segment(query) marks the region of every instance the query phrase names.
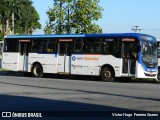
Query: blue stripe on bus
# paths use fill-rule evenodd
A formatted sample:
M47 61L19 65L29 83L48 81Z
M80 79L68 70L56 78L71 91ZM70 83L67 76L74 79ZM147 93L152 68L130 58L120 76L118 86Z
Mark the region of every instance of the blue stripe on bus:
M38 35L6 35L5 38L18 38L16 37L23 38L36 38L43 37L41 38L46 37L52 37L50 38L55 37L59 37L57 38L62 37L102 37L105 36L103 37L107 36L109 37L110 36L130 36L128 37L132 36L130 37L134 36L133 37L137 36L138 37L140 35L144 35L149 36L149 35L137 33L114 33L116 34L112 33L110 34L106 34L102 33L104 34L52 34L44 35L46 34Z
M156 71L158 67L158 64L157 67L153 68L147 68L145 64L144 64L140 55L141 55L141 51L138 56L138 63L142 65L145 71L149 72L154 71Z
M145 64L142 62L139 63L143 66L143 67L146 72L148 72L157 71L158 67L158 65L154 68L147 68Z
M88 37L137 37L139 41L140 40L143 39L140 37L144 35L145 36L146 36L155 38L155 39L152 40L156 41L156 39L155 37L145 34L137 33L114 33L116 34L112 33L110 34L52 34L44 35L46 34L40 35L7 35L3 38L10 38L15 39L13 38L24 39L41 38L74 38L79 37L83 38Z
M77 37L85 37L85 35L83 34L73 34L69 35L69 34L60 35L56 35L50 34L52 35L8 35L3 38L64 38L69 37L67 38L72 37L70 38L74 37L72 38Z

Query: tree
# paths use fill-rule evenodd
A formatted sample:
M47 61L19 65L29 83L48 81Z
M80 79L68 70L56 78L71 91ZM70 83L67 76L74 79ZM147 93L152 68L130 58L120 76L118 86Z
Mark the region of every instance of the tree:
M39 18L38 12L36 10L33 6L24 6L23 10L22 11L23 14L21 14L21 18L24 18L22 19L16 18L15 22L16 24L15 29L16 33L23 34L32 34L34 30L38 29L36 28L40 29L41 28L41 24L38 22Z
M99 0L79 0L75 3L74 8L75 10L74 11L72 21L73 19L73 24L74 32L77 33L102 33L102 29L97 25L94 22L98 20L98 19L102 17L102 13L101 12L102 8L98 5L99 1Z
M40 23L38 22L39 18L39 16L37 12L33 6L32 5L32 1L30 0L1 0L0 3L0 24L2 27L2 33L5 34L11 34L9 33L15 34L13 33L19 34L23 34L23 33L27 34L31 33L36 29L41 27Z
M1 32L3 35L8 27L7 16L7 12L6 12L8 9L7 5L7 1L5 0L1 0L0 3L0 25L2 30L1 31ZM6 26L6 24L7 24L7 25Z
M32 6L32 2L29 0L9 0L9 5L8 5L11 16L11 33L13 33L14 35L15 31L14 33L15 27L15 18L16 18L20 19L24 13L22 12L25 7L28 6Z
M99 1L99 0L59 0L53 0L54 2L53 8L49 8L49 9L47 12L47 13L49 20L44 30L45 33L47 34L54 33L58 34L69 33L102 33L102 29L97 25L95 23L98 19L102 17L102 13L100 12L104 9L98 5Z
M66 15L64 10L63 10L65 2L67 1L64 0L54 0L54 3L53 8L49 8L49 11L48 9L47 13L49 20L49 22L47 22L47 26L46 26L44 31L49 34L52 33L56 33L60 34L58 33L63 33L65 32L64 27L65 18L64 18Z

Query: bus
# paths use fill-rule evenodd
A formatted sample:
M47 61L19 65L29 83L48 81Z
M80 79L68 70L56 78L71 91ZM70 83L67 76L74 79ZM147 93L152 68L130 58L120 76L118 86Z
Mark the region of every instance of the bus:
M16 71L28 72L32 73L34 77L43 77L44 73L63 74L75 75L79 75L100 76L102 80L107 81L114 81L116 77L152 78L158 81L157 77L158 71L157 45L156 38L152 36L144 34L136 33L119 33L113 34L68 34L30 35L9 35L4 37L4 41L2 67L9 70Z
M158 79L160 79L160 38L157 38L157 43L158 55Z
M3 45L3 41L0 41L0 69L2 66L2 53Z
M2 56L3 43L3 41L0 41L0 60Z

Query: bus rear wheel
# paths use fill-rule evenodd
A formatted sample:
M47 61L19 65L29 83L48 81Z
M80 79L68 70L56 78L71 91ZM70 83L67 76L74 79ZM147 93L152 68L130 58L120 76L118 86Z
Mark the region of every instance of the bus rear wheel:
M107 68L109 67L105 67L103 68L102 68L100 76L103 81L112 82L114 81L115 77L114 78L114 74L112 70L113 69Z
M37 77L42 78L43 76L43 70L41 66L42 65L36 64L35 64L32 69L32 73L34 77Z

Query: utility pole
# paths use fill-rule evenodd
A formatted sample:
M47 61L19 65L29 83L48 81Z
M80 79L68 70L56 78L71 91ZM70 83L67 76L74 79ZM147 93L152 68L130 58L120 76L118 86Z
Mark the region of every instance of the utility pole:
M137 31L141 31L143 29L139 29L139 26L136 25L132 27L132 32L133 30L136 34Z

